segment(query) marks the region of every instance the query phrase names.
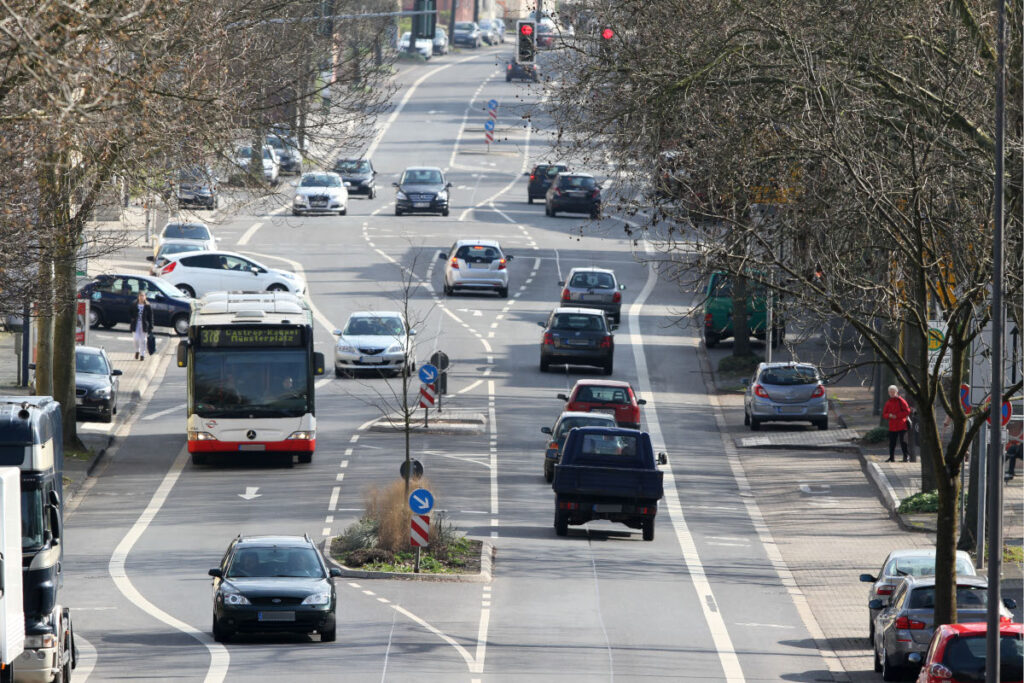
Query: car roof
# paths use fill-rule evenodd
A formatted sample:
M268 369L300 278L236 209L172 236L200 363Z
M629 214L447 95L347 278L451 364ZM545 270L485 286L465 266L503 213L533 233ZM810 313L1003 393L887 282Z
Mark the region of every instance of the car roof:
M934 557L936 553L936 548L917 548L915 549L899 549L891 551L888 556L888 559L894 559L906 557ZM959 556L969 556L965 551L959 550L955 552Z
M94 278L94 280L101 278L119 278L130 277L148 281L151 282L155 282L160 281L160 278L134 273L101 273Z
M209 250L201 252L185 252L178 254L169 255L167 258L170 260L176 260L187 257L202 255L219 255L232 256L255 262L257 260L247 256L236 252L223 250Z
M170 226L194 226L198 227L200 226L209 229L209 226L205 223L201 221L170 221L163 227L162 231L166 230Z
M417 166L411 167L406 167L403 172L424 170L435 171L441 172L443 175L443 170L439 167Z
M573 172L569 171L569 172L560 173L559 176L576 177L583 177L594 178L594 175L590 173L580 172Z
M350 314L348 318L361 317L378 317L376 318L395 317L402 318L402 314L397 311L358 311Z
M579 267L575 267L570 270L570 274L574 273L583 272L601 272L610 274L614 276L614 271L611 269L603 268L595 266L581 266Z
M460 239L455 242L455 246L459 247L464 246L472 246L476 245L481 246L497 247L500 248L500 244L498 241L491 239Z
M582 307L560 307L554 310L556 314L561 313L575 314L598 315L603 317L605 316L605 312L599 309Z
M580 379L575 382L573 389L580 386L603 386L621 388L631 387L630 383L625 381L615 380L589 379Z
M338 176L336 172L324 170L320 170L316 171L309 171L305 172L300 176L303 178L309 176L323 175Z
M758 364L758 369L772 369L790 367L805 367L817 370L817 368L813 363L802 362L782 361L784 362L763 362Z
M964 622L966 623L946 624L939 627L942 629L946 629L960 635L982 635L987 633L987 622ZM1005 635L1024 634L1024 624L1020 623L1006 622L1000 622L1000 633Z
M91 355L101 355L104 353L104 349L100 347L96 347L80 345L75 345L76 352L81 351Z
M236 546L266 546L315 547L311 540L302 536L276 536L268 535L266 536L241 536L237 538Z
M598 413L582 411L563 411L559 416L557 421L558 421L568 418L573 418L577 417L584 418L594 418L605 419L610 422L615 422L614 416L604 413Z

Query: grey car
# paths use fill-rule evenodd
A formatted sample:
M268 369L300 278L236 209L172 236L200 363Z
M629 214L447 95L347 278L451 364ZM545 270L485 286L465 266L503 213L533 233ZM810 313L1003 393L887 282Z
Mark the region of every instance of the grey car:
M578 305L602 310L616 323L620 322L622 293L626 286L617 282L614 271L608 269L593 267L573 268L565 280L558 283L563 287L561 298L563 305Z
M448 252L438 252L438 258L446 261L443 279L443 291L446 296L451 296L456 290L481 291L495 291L500 298L508 298L509 278L507 266L514 256L504 254L499 243L493 240L478 239L480 240L459 240L454 243Z
M551 312L546 321L537 322L544 329L540 350L540 372L547 372L551 365L586 365L602 368L604 375L611 375L614 368L614 339L612 333L618 326L607 322L603 311L593 308L561 307Z
M756 432L764 421L809 421L823 431L828 429L828 405L823 378L816 367L807 363L778 362L759 364L752 378L746 381L746 390L744 396L744 424Z
M860 581L873 584L869 587L868 602L879 598L883 605L887 605L893 592L907 575L920 577L933 576L935 572L935 560L936 552L934 548L922 548L920 549L901 549L890 552L883 563L878 575L860 574ZM958 576L976 576L977 572L970 555L963 551L956 551L956 572ZM869 608L869 643L874 641L874 620L882 608L874 609Z
M875 670L882 673L882 679L888 681L903 680L915 674L917 666L907 658L912 653L919 653L922 657L928 649L934 630L935 578L907 576L896 589L889 604L883 607L879 598L870 601L869 607L881 610L875 620L875 634L873 644ZM985 621L987 617L987 580L981 577L957 577L957 619L960 623ZM1000 606L1000 615L1012 620L1012 613L1007 609L1016 607L1016 601L1004 598L1004 604Z
M593 426L602 427L616 427L615 416L611 414L591 412L565 411L560 414L553 427L542 427L541 432L550 436L545 452L543 469L545 481L552 483L554 474L554 466L560 461L560 451L570 430L577 427Z

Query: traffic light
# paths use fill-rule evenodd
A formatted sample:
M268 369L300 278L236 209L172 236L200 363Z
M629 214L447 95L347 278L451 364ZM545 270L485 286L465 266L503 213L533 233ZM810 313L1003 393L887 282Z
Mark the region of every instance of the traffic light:
M524 20L517 21L517 39L516 62L522 64L531 64L535 62L536 48L536 23L532 21Z
M413 39L420 38L427 38L433 40L436 30L436 0L416 0L414 4L414 11L424 13L412 15L412 35Z
M605 27L600 30L600 35L603 41L609 41L613 39L615 34L613 29L609 27Z

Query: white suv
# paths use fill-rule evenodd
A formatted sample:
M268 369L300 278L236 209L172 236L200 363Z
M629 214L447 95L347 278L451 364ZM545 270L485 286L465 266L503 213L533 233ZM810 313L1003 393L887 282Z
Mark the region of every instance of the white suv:
M245 292L286 291L298 294L306 294L306 283L302 278L290 272L271 268L240 254L224 251L174 254L160 270L158 276L181 290L190 297L197 298L213 291L240 291Z
M446 261L444 273L444 295L451 295L457 290L496 291L499 297L508 298L508 276L507 263L512 260L513 256L503 254L499 243L493 240L479 239L468 239L455 242L448 253L438 252L438 258Z

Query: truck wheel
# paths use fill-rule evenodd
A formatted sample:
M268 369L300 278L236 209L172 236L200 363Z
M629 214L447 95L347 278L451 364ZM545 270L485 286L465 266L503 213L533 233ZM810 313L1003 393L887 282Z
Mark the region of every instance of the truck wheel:
M568 513L560 510L556 510L554 523L556 535L562 537L567 536L568 528Z
M704 334L704 338L705 344L707 348L713 348L720 342L720 338L716 333L705 330Z
M642 537L644 541L653 541L655 536L654 519L653 517L642 520Z

